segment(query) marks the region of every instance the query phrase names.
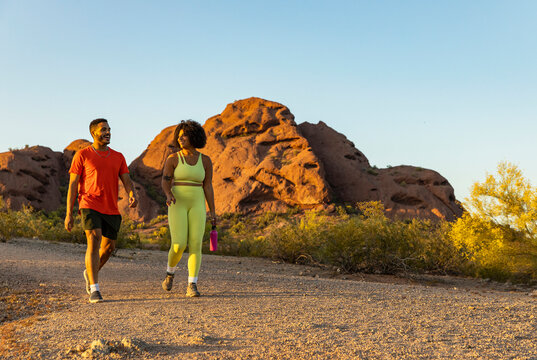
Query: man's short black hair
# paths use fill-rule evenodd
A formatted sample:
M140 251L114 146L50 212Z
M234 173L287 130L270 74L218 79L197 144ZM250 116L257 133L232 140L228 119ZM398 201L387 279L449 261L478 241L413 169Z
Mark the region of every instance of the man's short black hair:
M105 119L103 118L99 118L92 121L91 122L89 126L90 133L93 134L94 131L100 123L105 122L109 122Z
M182 120L175 129L174 134L172 145L177 147L178 149L182 149L178 141L179 131L183 130L185 135L188 137L190 143L193 147L198 149L202 148L206 145L207 139L206 134L202 126L198 122L191 120Z

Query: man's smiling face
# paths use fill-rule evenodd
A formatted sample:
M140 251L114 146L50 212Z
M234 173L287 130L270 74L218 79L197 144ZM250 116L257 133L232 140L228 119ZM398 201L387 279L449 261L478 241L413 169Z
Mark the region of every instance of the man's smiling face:
M104 145L108 145L110 143L111 133L111 129L109 126L108 122L104 121L100 123L99 123L97 127L93 132L92 134L95 141Z

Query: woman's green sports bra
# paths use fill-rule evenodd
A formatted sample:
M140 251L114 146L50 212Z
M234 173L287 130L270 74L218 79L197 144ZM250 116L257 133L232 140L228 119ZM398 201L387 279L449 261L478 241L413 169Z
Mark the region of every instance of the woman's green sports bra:
M202 184L205 178L205 170L203 165L202 156L201 152L195 165L189 165L186 160L180 152L178 152L178 164L174 171L174 182L187 182L199 184Z

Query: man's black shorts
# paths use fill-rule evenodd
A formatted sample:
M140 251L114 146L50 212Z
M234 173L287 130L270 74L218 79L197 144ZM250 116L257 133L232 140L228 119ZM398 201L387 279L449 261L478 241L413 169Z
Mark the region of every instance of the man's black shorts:
M84 230L88 230L101 229L104 237L114 240L116 240L118 235L122 220L121 215L111 215L103 214L99 212L92 209L87 209L83 208L85 209L80 209L81 219L82 217L82 223Z

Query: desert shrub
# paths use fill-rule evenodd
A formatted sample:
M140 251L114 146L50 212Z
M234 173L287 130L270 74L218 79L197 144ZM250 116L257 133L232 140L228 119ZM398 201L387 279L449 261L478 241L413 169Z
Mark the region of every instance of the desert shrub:
M537 241L537 188L532 187L529 181L525 179L520 169L516 166L508 162L501 162L498 166L496 176L489 174L483 183L477 182L472 186L470 196L466 201L464 205L473 216L486 221L490 221L496 224L510 227L529 239Z
M485 181L481 183L477 182L472 186L470 196L464 204L468 212L454 223L449 234L453 243L468 261L469 266L468 273L475 276L485 277L497 280L510 280L516 282L529 282L537 280L537 189L533 188L516 166L507 162L503 162L498 165L497 175L488 175Z
M6 209L2 209L0 212L0 238L3 242L11 239L15 237L25 236L26 230L25 232L26 226L22 227L19 221L20 218L18 217L16 212Z
M218 249L214 254L230 255L235 256L251 256L270 257L266 244L265 239L266 234L273 225L279 223L281 218L286 216L285 214L272 212L267 212L257 217L236 213L224 213L219 216L219 222L217 227L218 233ZM209 221L206 230L203 252L209 252L209 243L208 239L211 228Z
M300 213L301 211L301 210L299 206L295 206L293 207L289 207L286 212L287 217L288 216L292 216Z
M301 220L291 220L285 225L275 230L268 236L267 240L271 254L275 257L287 261L301 263L317 263L331 265L343 272L356 272L360 271L382 273L392 273L408 271L425 271L443 273L458 273L464 261L447 235L449 227L449 223L414 220L408 222L391 220L385 217L382 204L378 202L367 202L358 205L361 215L350 215L345 212L335 216L328 216L320 213L308 212Z
M378 169L376 166L371 167L367 168L366 172L369 174L376 176L379 174Z
M264 228L274 223L278 218L278 213L277 213L269 211L264 213L256 219L256 225L259 227Z
M171 242L171 235L168 226L162 226L153 232L152 237L152 243L156 243L160 245L160 249L162 250L166 250L170 248Z
M237 218L241 217L241 214L237 213L233 213L227 212L219 215L219 218L222 220L239 219Z
M165 214L163 215L159 215L151 220L149 223L149 226L152 226L160 222L167 221L168 217L169 216Z
M507 226L466 214L462 218L458 219L451 228L450 236L454 244L468 261L468 274L470 275L503 281L508 280L516 282L527 282L537 279L537 247L533 242L525 241L523 234Z
M237 221L229 230L229 232L236 235L240 235L245 233L246 229L246 225L244 222L240 221Z
M141 222L136 225L136 229L145 229L149 226L144 222L143 221Z
M268 252L264 236L244 236L238 237L231 234L226 230L224 229L218 231L218 250L213 253L217 254L239 256L270 257L270 253ZM204 252L209 253L209 241L204 241Z
M123 218L120 229L116 243L116 248L136 248L141 246L141 240L139 234L136 230L138 228L138 224L126 217Z
M41 211L34 213L34 222L33 236L43 240L56 241L61 241L77 243L86 243L86 236L79 217L75 217L74 223L71 232L65 231L64 222L65 211L61 216L59 212L47 213Z
M35 238L52 241L61 241L77 243L86 243L86 237L79 216L75 216L73 229L69 233L64 227L65 207L49 212L41 211L37 211L30 207L25 207L18 211L11 210L6 208L2 200L0 203L0 238L6 240L18 237ZM117 248L132 247L139 246L140 239L137 233L135 233L136 224L129 220L124 218L118 237L116 244Z
M264 245L257 235L257 231L255 231L255 223L241 215L242 216L228 216L217 226L218 236L218 250L212 254L217 254L237 256L267 256L260 248ZM209 246L209 234L211 230L211 223L207 222L204 239L204 243L203 251L209 253Z
M74 227L71 232L67 232L64 228L64 220L59 211L47 213L40 211L36 211L30 207L23 207L23 209L16 211L8 209L4 209L0 210L0 237L7 240L17 237L39 238L45 240L58 241L85 242L85 236L79 221L75 220Z

